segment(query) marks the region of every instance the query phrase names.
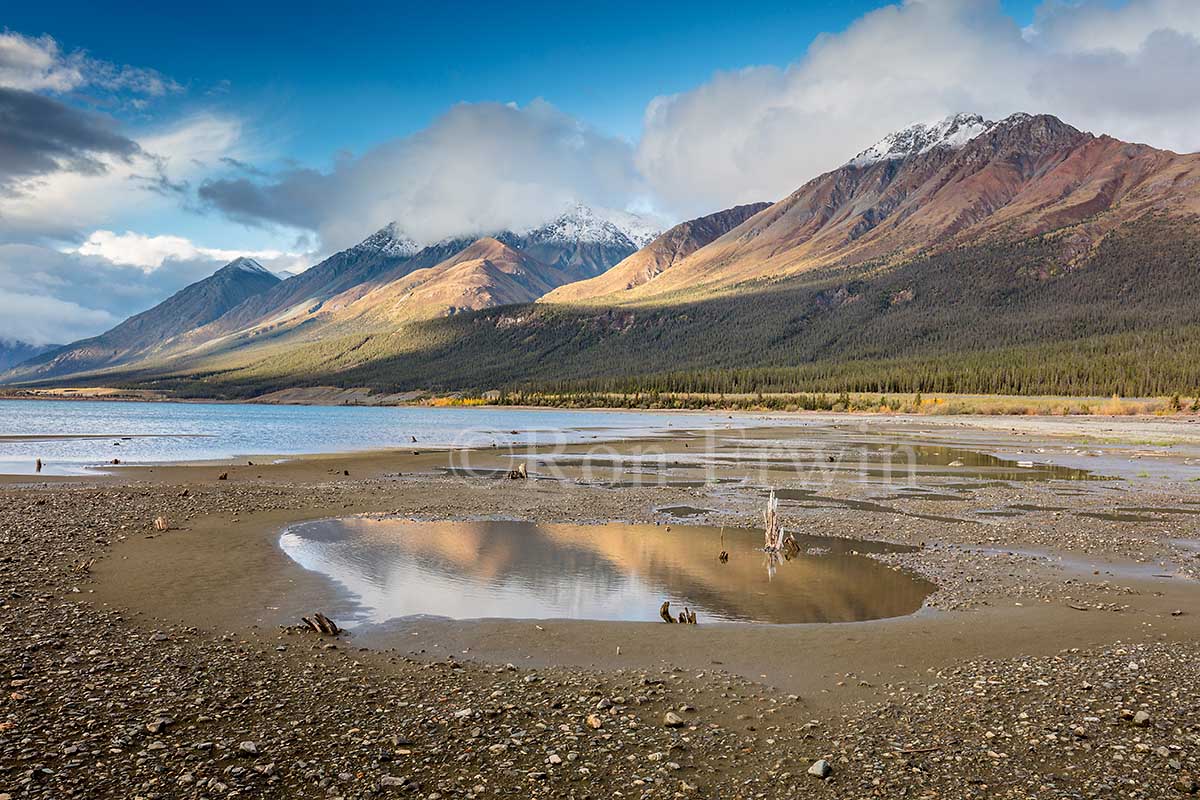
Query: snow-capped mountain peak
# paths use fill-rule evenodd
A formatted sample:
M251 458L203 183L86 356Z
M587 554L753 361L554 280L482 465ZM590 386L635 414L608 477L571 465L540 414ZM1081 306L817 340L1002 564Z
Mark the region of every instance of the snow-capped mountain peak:
M421 248L415 241L404 233L397 222L391 222L358 244L354 249L371 250L390 257L405 258L416 254Z
M928 152L940 147L960 149L973 139L989 130L994 124L977 114L967 114L959 113L934 122L916 124L897 132L888 135L850 161L851 166L866 167L879 162L905 158L909 156Z
M647 216L627 211L607 210L601 212L606 219L618 227L639 249L645 246L662 234L666 227L661 221Z
M609 244L623 246L631 245L638 250L661 233L661 228L648 218L633 213L603 209L596 209L577 203L548 223L528 231L525 235L534 240L576 243Z

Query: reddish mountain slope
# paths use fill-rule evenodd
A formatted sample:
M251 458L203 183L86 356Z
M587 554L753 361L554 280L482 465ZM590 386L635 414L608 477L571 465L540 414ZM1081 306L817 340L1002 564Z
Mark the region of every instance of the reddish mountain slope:
M821 266L855 264L881 259L897 262L912 256L991 239L1014 240L1071 226L1068 258L1088 253L1112 229L1151 210L1180 215L1200 212L1200 156L1178 154L1081 132L1053 117L1020 114L997 123L961 116L953 120L973 122L974 136L912 141L905 131L888 138L908 142L909 148L878 145L835 171L816 177L791 195L623 296L631 300L667 295L721 291L741 282L771 279Z

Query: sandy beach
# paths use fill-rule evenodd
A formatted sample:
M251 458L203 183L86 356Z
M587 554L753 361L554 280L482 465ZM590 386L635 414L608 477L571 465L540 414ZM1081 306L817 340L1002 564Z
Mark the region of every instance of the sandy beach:
M642 442L610 443L598 462L593 444L521 453L532 479L516 482L491 475L513 465L513 452L412 450L303 457L272 463L120 467L89 476L10 476L0 480L0 615L7 633L0 648L0 797L713 797L1166 797L1195 792L1200 748L1199 483L1200 427L1188 418L899 418L811 415L803 428L759 426L722 434L684 433ZM782 506L786 525L800 532L921 546L914 552L871 556L937 585L919 612L905 617L851 623L790 625L413 618L357 627L337 639L298 629L299 617L321 611L336 620L353 617L355 600L330 580L295 563L279 547L280 532L297 521L358 515L431 521L497 519L591 526L614 521L672 526L681 538L692 524L746 529L760 525L766 487L802 491ZM850 439L915 444L894 479L880 479L875 464L840 463L836 447ZM831 443L830 454L789 472L774 442L806 435ZM629 456L649 453L678 467L632 482ZM723 454L717 464L687 466L697 451ZM660 510L681 505L704 513L682 521ZM979 458L937 458L950 446Z

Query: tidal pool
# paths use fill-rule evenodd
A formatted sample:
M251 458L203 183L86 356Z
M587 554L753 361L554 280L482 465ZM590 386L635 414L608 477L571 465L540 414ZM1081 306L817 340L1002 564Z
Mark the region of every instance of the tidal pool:
M860 554L910 551L914 549L881 543L815 536L799 536L802 554L787 561L762 552L760 531L694 526L537 524L522 522L421 522L391 518L353 517L302 523L287 528L279 540L282 550L301 566L326 576L344 589L357 606L357 624L424 615L461 619L496 618L619 620L658 620L659 604L668 599L674 611L689 606L702 621L781 623L849 622L907 615L918 610L935 587L930 583ZM723 550L730 554L727 562L717 558Z

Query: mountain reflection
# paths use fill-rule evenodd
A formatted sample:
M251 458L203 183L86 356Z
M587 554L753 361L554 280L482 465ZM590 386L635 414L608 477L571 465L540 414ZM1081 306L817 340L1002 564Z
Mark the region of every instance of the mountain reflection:
M692 526L534 524L522 522L427 522L359 517L306 523L292 527L281 538L281 546L294 561L341 584L362 606L362 620L374 622L421 614L461 618L564 618L610 620L657 620L659 603L669 599L674 607L690 606L703 620L785 623L859 621L913 613L934 586L857 553L905 550L881 543L814 536L798 536L803 554L790 560L773 562L757 548L762 540L756 531ZM727 564L717 560L722 549L731 554Z

